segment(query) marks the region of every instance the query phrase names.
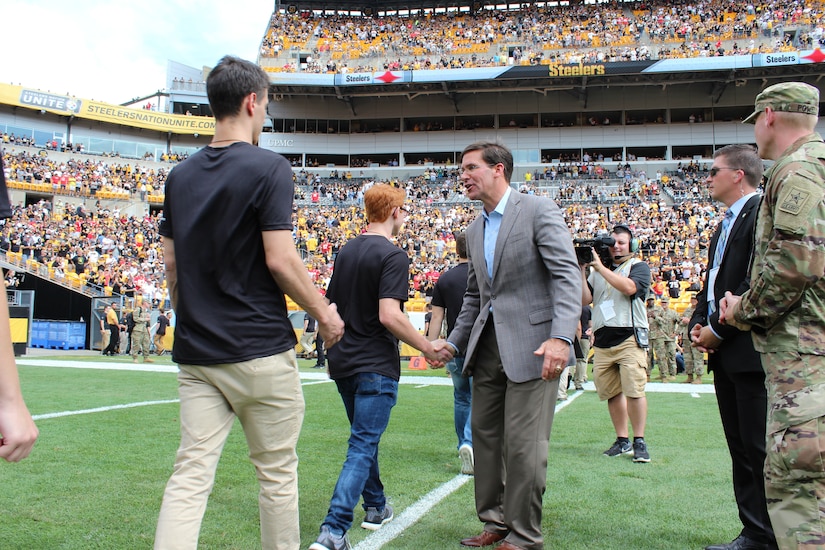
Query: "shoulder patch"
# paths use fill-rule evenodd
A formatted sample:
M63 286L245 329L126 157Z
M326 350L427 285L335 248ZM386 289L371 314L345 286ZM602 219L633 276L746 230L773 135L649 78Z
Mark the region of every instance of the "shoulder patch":
M823 199L825 192L823 188L823 182L814 181L809 174L800 171L793 174L784 181L777 198L774 220L774 227L778 230L792 234L803 234L807 232L810 223L808 219L812 211L819 206Z
M812 194L810 192L798 186L794 185L786 195L782 198L782 202L778 205L778 209L795 216L799 214L805 204Z

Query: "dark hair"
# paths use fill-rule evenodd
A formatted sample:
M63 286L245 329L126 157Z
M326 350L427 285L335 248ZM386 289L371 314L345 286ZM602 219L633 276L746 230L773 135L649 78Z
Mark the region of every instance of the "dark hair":
M726 159L732 168L741 169L745 175L744 179L751 188L758 188L761 182L764 170L763 163L756 149L752 145L746 144L732 144L723 147L715 151L713 155L714 159L721 156Z
M466 236L464 231L454 233L454 237L456 246L456 252L460 259L467 259L467 251Z
M623 224L618 224L613 227L612 233L622 233L627 234L630 238L631 239L633 238L633 234L631 230L627 225Z
M462 157L468 153L474 151L481 151L482 158L487 165L494 166L500 163L504 165L504 174L505 180L509 183L512 177L514 164L512 153L507 147L500 143L485 141L478 141L467 146L462 153Z
M232 116L237 115L240 111L244 98L252 93L267 94L269 85L269 79L266 73L256 64L233 56L224 56L208 75L206 82L207 95L212 113L217 121Z

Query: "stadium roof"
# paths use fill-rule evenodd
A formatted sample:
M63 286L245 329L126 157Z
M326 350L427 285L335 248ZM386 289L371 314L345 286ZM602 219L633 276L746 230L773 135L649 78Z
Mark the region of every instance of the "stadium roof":
M494 1L448 0L337 0L330 2L319 0L306 0L284 1L276 0L276 10L284 9L292 13L305 10L337 10L349 12L358 11L369 15L388 11L405 10L413 11L423 9L454 8L466 7L477 11L486 5L499 5L508 4L515 8L531 2L514 2L506 0L498 2Z

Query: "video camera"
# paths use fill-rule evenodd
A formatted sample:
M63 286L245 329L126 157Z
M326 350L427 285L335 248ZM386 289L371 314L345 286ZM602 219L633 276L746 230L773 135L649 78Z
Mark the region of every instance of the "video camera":
M581 266L593 262L592 249L598 254L602 264L608 267L612 265L613 259L610 250L615 244L615 239L609 235L603 234L591 239L574 239L575 250L578 262Z

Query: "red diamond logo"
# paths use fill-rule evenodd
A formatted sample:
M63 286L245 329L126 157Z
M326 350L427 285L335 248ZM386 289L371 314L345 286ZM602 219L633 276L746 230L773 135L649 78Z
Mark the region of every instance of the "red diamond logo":
M390 71L386 71L385 73L377 77L373 80L381 81L388 84L393 82L402 78L402 77L394 74Z
M818 47L810 54L806 56L803 56L803 59L806 59L814 63L820 63L825 61L825 54Z

